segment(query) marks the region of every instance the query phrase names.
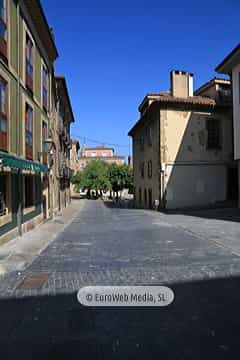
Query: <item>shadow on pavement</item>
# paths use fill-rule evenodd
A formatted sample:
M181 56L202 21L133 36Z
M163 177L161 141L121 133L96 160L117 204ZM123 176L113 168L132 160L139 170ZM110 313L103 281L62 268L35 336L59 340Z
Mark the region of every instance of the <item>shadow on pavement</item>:
M173 211L173 210L165 212L169 215L183 215L207 219L211 219L227 221L236 222L240 222L240 209L238 208L221 208L217 209L212 209L192 210L181 210Z
M131 210L147 210L145 209L134 207L134 205L133 201L127 201L125 202L120 200L117 202L118 201L106 200L104 201L104 205L108 208L124 209Z
M187 359L191 360L214 359L234 359L239 347L239 339L240 317L239 309L240 299L240 281L238 277L174 284L170 286L175 291L175 300L173 304L165 308L89 308L81 306L76 299L76 294L24 298L4 300L0 301L0 353L2 359L49 359L54 360L69 359L120 359Z

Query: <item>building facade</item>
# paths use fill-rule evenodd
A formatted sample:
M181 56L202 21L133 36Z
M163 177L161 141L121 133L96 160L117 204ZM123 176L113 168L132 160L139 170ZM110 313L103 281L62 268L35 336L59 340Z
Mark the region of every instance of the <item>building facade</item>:
M232 83L233 103L233 119L234 141L234 158L238 164L238 189L240 189L240 45L238 45L216 68L216 72L229 75L231 78ZM238 190L239 195L238 198L238 205L240 208L240 190Z
M57 123L58 111L53 111L55 102L54 97L57 93L57 89L54 74L54 62L58 55L52 33L47 22L39 0L2 0L0 4L0 20L1 24L0 39L0 99L1 103L0 126L0 244L31 229L42 221L52 215L54 206L52 196L52 191L56 176L52 167L58 167L57 163L53 157L54 150L49 146L53 144L54 128ZM67 130L69 135L69 122ZM57 153L62 150L56 149Z
M78 160L80 171L84 169L89 162L93 160L100 160L104 161L109 164L113 164L114 163L119 165L123 165L125 162L125 158L124 156L116 155L114 153L114 148L102 146L96 147L84 147L84 145L79 156Z
M220 95L218 82L213 80L209 83L209 87L202 87L197 91L198 95L193 93L193 75L187 72L173 71L171 75L171 92L146 95L139 108L141 116L129 133L133 141L133 156L135 199L137 206L148 208L156 207L170 209L200 207L219 204L227 200L230 195L229 176L230 170L233 166L232 141L232 119L231 106L229 102L229 91L221 101L217 100ZM230 91L230 82L223 83ZM205 92L211 92L211 97Z
M72 146L70 152L70 166L74 174L78 173L80 170L79 156L80 144L78 140L74 139L72 139ZM78 195L75 190L75 186L71 183L70 185L71 195L73 197L77 195Z

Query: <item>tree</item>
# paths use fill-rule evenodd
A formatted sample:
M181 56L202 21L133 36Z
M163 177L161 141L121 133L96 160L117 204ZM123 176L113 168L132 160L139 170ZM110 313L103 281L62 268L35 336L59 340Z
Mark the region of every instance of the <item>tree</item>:
M83 183L83 179L82 174L83 173L79 172L75 174L71 177L71 182L74 186L74 190L77 192L79 192L81 188L85 187L84 186Z
M117 194L117 199L118 197L118 192L124 190L122 189L127 189L132 190L133 184L133 174L132 170L129 166L125 164L123 165L111 164L109 167L109 178L111 185L113 191Z
M90 162L89 162L82 172L77 174L73 176L72 181L75 185L78 190L81 188L85 188L89 190L95 190L97 195L99 191L101 195L103 191L111 190L111 184L109 180L108 173L108 166L105 162L98 160L94 160Z

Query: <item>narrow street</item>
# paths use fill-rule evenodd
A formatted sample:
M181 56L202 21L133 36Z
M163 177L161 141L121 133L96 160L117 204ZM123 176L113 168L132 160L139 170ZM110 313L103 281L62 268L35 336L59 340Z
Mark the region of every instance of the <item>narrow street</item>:
M231 359L238 348L240 319L239 312L240 290L240 258L229 249L183 230L167 221L167 217L152 211L115 208L109 203L98 201L87 201L80 213L76 213L72 221L24 272L11 272L0 279L0 356L6 359L16 357L23 359L81 359L123 359ZM151 284L166 285L172 288L175 294L175 301L166 308L91 308L81 306L77 301L76 295L79 288L88 285L141 285Z

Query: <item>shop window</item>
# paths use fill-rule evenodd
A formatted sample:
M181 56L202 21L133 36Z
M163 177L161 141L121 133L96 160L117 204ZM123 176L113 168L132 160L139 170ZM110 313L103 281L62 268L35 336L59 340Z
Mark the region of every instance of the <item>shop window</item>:
M25 208L28 208L34 206L35 202L35 181L34 176L30 175L26 175L24 180L25 192L25 203L24 201Z
M5 174L1 174L0 177L0 216L3 216L8 214L10 206L9 201L9 175Z

